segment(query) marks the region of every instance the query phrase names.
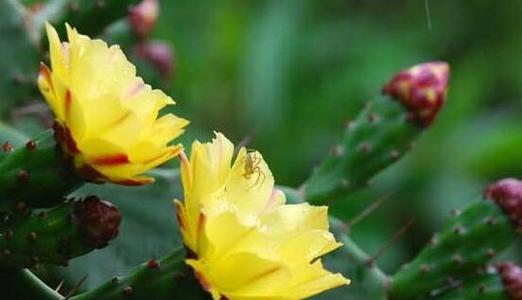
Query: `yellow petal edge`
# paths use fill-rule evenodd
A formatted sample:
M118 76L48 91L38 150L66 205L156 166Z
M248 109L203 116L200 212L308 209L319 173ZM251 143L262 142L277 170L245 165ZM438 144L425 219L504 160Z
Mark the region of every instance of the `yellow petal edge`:
M183 150L181 145L169 145L171 141L182 134L188 121L172 114L158 115L159 111L168 105L173 105L174 101L160 90L153 89L137 76L135 66L129 62L118 45L109 46L103 41L80 34L66 23L68 42L61 42L55 29L47 22L46 27L49 44L51 68L42 63L38 79L38 87L55 115L55 134L63 149L74 158L74 162L79 174L93 181L109 181L122 184L137 185L153 182L153 178L140 175L176 156Z
M331 273L322 267L321 256L341 246L329 231L327 207L307 204L285 204L285 195L274 187L273 176L260 153L240 149L236 158L232 164L234 145L221 133L217 133L211 143L193 143L189 160L184 154L180 155L182 180L184 188L184 202L175 199L177 215L184 242L190 253L186 263L192 267L203 288L209 292L215 300L224 298L233 300L254 299L303 299L336 287L349 284L349 280L338 274Z

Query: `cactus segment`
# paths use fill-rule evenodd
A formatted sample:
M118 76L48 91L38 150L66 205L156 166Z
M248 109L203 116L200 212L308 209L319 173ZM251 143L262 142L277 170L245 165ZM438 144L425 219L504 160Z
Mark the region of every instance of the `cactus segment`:
M366 186L371 178L383 169L394 163L410 149L412 143L423 130L407 121L407 112L399 104L386 96L380 96L376 101L369 103L356 119L350 122L347 127L341 143L334 147L332 153L328 155L321 165L310 177L305 186L305 199L314 204L323 204L329 200L352 193Z
M184 263L185 256L185 252L181 247L159 260L152 259L143 263L126 276L122 277L115 277L99 287L70 298L72 300L116 300L123 299L127 300L136 299L177 299L192 300L210 299L210 296L204 291L192 274L192 270Z
M406 151L410 149L414 141L423 130L431 125L446 100L447 88L449 73L449 64L442 62L432 62L414 66L400 72L383 87L383 95L364 109L353 122L349 122L341 143L334 147L332 152L324 161L306 183L305 188L306 200L314 204L322 204L329 200L337 198L342 195L347 195L366 186L373 176L393 163L403 156Z
M498 253L510 245L514 238L514 230L509 218L494 201L483 200L471 205L460 214L453 217L446 225L441 232L435 235L428 244L413 261L403 266L392 278L390 293L393 299L416 299L422 295L429 295L432 291L445 286L455 278L460 278L474 272L486 263Z
M75 201L64 203L50 210L31 215L22 221L15 224L9 228L4 229L0 237L0 267L20 267L25 268L37 266L41 263L60 265L66 265L69 259L83 255L97 248L102 248L111 240L117 236L121 217L117 209L111 204L101 200L94 196L89 196L85 200L76 202Z
M34 207L39 208L50 207L63 201L63 197L76 188L81 185L82 181L75 173L71 164L66 161L61 150L57 146L51 130L44 132L34 139L28 141L25 146L17 148L11 147L5 151L0 151L0 211L12 210L22 203L27 207Z

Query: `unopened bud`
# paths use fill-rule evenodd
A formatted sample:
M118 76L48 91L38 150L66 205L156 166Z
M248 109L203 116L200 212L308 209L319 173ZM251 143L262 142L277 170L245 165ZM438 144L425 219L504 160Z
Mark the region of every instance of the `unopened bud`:
M88 242L93 246L97 248L102 248L111 240L117 237L121 220L121 215L118 209L114 205L95 196L88 196L87 198L77 204L75 208L72 220L86 236Z
M498 263L497 267L498 273L499 273L503 283L505 291L509 295L511 300L522 300L522 268L511 262Z
M514 224L515 227L518 232L522 232L522 181L511 178L507 178L499 181L488 186L484 192L484 196L493 200L501 207Z
M128 18L132 31L141 39L145 39L149 35L156 23L159 13L159 5L157 0L143 0L141 3L133 7L129 11Z
M392 97L401 103L409 112L410 119L423 128L428 127L433 121L446 100L449 74L449 65L445 62L430 62L428 63L420 64L401 71L390 81L383 87L383 93Z
M166 43L157 41L147 42L142 43L137 46L137 53L139 57L153 65L156 68L163 79L168 79L172 74L174 70L175 66L174 61L174 57L170 46Z

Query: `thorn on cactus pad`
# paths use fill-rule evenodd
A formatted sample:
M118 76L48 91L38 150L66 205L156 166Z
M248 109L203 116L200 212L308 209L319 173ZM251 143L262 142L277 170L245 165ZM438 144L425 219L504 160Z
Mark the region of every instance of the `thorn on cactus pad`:
M345 128L349 130L351 130L355 128L356 126L356 122L355 122L351 120L347 120L345 124Z
M427 264L424 264L420 266L420 272L423 274L429 273L431 270L431 266Z
M462 212L458 209L454 209L450 211L450 215L455 217L460 215L461 213Z
M3 152L10 152L14 150L14 148L12 144L10 142L6 141L2 144L2 148Z
M20 170L17 175L18 180L21 182L27 182L29 179L29 174L27 170Z
M147 261L147 266L149 269L158 270L160 266L158 261L156 259L152 258Z
M341 157L339 156L343 155L344 151L344 147L341 145L337 145L333 147L332 147L331 151L332 155L336 156L337 157Z
M369 154L371 152L372 148L371 144L370 144L367 142L362 142L359 146L360 151L364 153L365 154Z
M511 220L517 232L522 233L522 181L512 178L508 178L495 182L487 187L484 193L485 198L491 199L497 203Z
M487 217L486 219L485 217L484 223L488 225L493 226L497 224L498 223L496 218L494 217Z
M75 1L70 1L67 6L67 8L70 12L74 12L78 10L79 8L78 3Z
M400 157L400 153L399 151L394 149L390 151L389 156L392 161L398 160Z
M454 254L452 257L453 264L454 263L458 265L462 264L463 262L464 261L462 256L458 254Z
M11 240L13 238L14 234L13 230L9 229L8 228L5 232L5 235L4 236L6 240Z
M497 264L497 269L499 273L503 283L505 290L512 300L522 300L522 268L511 262L505 262Z
M35 150L37 146L37 145L36 141L32 140L28 140L30 141L27 141L26 146L25 144L26 148L26 149L31 150Z
M27 81L26 80L26 79L22 74L18 73L15 75L14 75L12 79L14 84L20 85L21 84Z
M33 242L37 240L37 236L36 232L32 231L34 232L30 232L28 235L29 242L30 241L32 241Z
M72 218L73 223L79 226L80 230L84 233L89 243L97 248L101 248L107 245L109 241L117 237L119 230L119 226L121 222L121 215L119 211L112 203L102 200L95 196L89 196L81 202L77 203Z
M127 286L123 288L123 294L127 296L131 296L133 293L133 288L131 286Z
M455 226L454 230L453 230L455 234L462 235L465 233L465 229L462 226L458 225L456 226Z
M494 258L496 255L497 254L495 250L491 248L489 248L488 250L487 248L486 255L490 258Z
M344 178L342 179L341 179L340 183L341 187L346 188L348 188L350 185L350 181L348 179Z
M46 220L48 217L48 213L45 211L43 211L38 214L38 215L41 220Z
M103 0L96 0L95 4L96 8L103 8L105 5L105 1Z
M27 205L26 202L21 201L16 203L16 207L15 208L18 213L25 213L27 209Z
M378 121L378 117L377 114L373 113L370 113L368 116L368 121L373 124L374 124Z

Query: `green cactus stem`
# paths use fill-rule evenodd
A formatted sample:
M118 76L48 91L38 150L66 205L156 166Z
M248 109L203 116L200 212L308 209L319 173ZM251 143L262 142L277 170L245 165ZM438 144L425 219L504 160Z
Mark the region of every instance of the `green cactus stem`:
M21 205L25 207L34 207L39 208L50 207L63 201L63 197L76 188L81 185L82 181L75 173L70 163L68 163L62 152L57 146L51 130L44 132L37 137L26 142L25 146L17 148L11 147L4 147L0 153L0 211L13 210Z
M133 299L175 299L194 300L211 299L209 295L203 290L193 275L193 271L184 262L185 256L185 252L181 247L163 258L158 260L152 259L140 265L126 276L122 277L115 277L99 287L70 298L72 300L115 300L124 299L128 300Z
M64 265L71 258L83 255L97 248L103 248L107 243L118 235L121 216L118 210L113 205L94 196L90 196L81 201L74 201L62 204L50 210L31 215L21 222L3 230L0 236L0 267L12 267L24 268L37 266L41 263L45 264Z
M413 261L403 266L392 278L390 293L393 299L415 299L423 295L427 296L435 290L445 286L454 279L463 277L474 272L485 264L498 253L511 244L514 238L514 231L510 219L494 201L482 200L471 205L460 214L454 216L446 225L441 232L435 235L428 244Z
M401 72L386 85L383 90L384 95L369 103L357 117L349 123L340 143L336 146L305 184L304 191L306 200L314 204L323 204L330 200L345 196L366 186L373 176L399 159L408 151L421 132L432 123L445 100L449 68L446 63L438 62L419 65Z

